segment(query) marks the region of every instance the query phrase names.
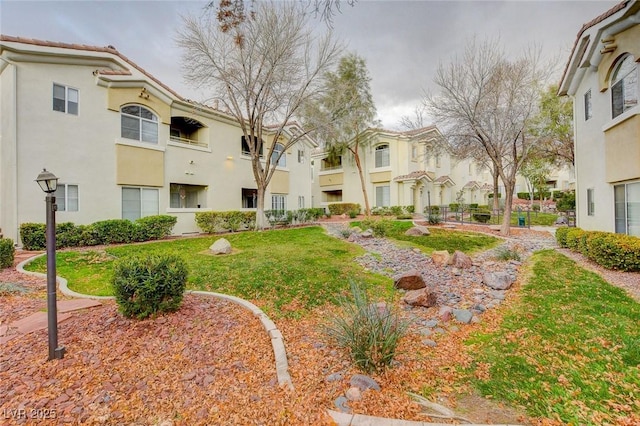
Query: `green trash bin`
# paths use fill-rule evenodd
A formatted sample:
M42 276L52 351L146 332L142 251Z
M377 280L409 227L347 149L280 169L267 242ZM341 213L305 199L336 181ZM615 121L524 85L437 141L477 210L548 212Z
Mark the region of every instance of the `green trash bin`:
M519 227L525 227L525 217L518 217L518 223Z

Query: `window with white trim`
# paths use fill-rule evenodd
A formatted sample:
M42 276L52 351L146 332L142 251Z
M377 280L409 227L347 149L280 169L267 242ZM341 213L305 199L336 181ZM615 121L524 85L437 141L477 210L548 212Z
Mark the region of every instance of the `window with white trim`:
M75 212L79 210L79 202L78 185L62 184L58 182L57 188L54 194L56 201L57 211Z
M158 142L158 119L156 115L147 108L137 105L129 105L121 108L121 137L128 139L157 144Z
M285 212L286 210L286 195L280 194L272 194L271 199L272 200L272 204L271 209L274 211L281 212Z
M615 216L615 232L640 237L640 182L633 182L614 186Z
M284 151L284 145L280 144L281 143L276 143L273 150L271 159L271 163L273 164L277 164L277 166L282 167L286 167L286 154Z
M298 163L303 164L305 163L305 151L303 150L298 150Z
M589 120L592 116L592 103L591 90L589 89L584 95L584 107L585 121Z
M53 110L69 114L78 115L79 95L79 90L63 85L53 83Z
M375 207L390 207L390 186L378 186L374 189L376 189L376 198L375 203L376 201Z
M613 74L611 89L612 111L612 118L616 117L625 111L638 105L638 67L633 55L627 55L617 66Z
M298 196L298 208L300 209L304 209L305 207L305 197L303 196Z
M122 218L133 221L142 217L160 214L159 213L159 190L152 188L130 187L122 187Z
M205 206L206 195L207 186L171 183L170 186L170 208L200 208Z
M390 161L389 144L384 144L382 145L378 145L375 149L375 168L382 167L386 167L390 166Z
M594 190L593 188L588 188L587 191L587 215L590 216L594 216L595 214Z

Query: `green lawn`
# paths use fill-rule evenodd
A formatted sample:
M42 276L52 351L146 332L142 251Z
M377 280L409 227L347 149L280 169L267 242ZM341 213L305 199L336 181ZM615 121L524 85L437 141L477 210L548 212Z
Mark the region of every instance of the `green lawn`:
M610 424L633 413L638 416L640 408L640 306L620 289L605 282L597 275L580 268L573 261L554 251L543 251L534 255L531 280L522 288L522 297L506 312L499 332L477 335L470 341L477 366L488 367L488 379L475 381L483 394L524 406L531 416L557 419L569 424L591 425Z
M488 250L499 244L501 240L492 236L478 233L468 232L429 227L430 235L424 236L407 236L403 234L414 225L409 221L390 221L386 220L388 227L386 237L399 241L402 241L423 250L427 254L437 250L447 250L451 253L457 250L470 254L480 251ZM351 226L361 226L361 222L352 222Z
M57 270L58 274L68 279L70 288L81 293L100 295L112 295L111 284L112 264L115 259L142 253L168 253L179 254L187 261L190 273L187 287L191 289L219 292L254 301L270 314L300 315L304 311L323 304L328 301L335 303L337 296L349 293L350 280L361 281L380 295L388 297L392 294L392 282L389 278L366 272L352 259L364 253L362 248L326 235L321 227L310 227L293 229L225 234L234 249L234 253L227 256L213 256L207 253L209 247L219 236L182 239L107 248L105 252L58 251ZM44 272L47 265L44 256L30 265L27 269Z

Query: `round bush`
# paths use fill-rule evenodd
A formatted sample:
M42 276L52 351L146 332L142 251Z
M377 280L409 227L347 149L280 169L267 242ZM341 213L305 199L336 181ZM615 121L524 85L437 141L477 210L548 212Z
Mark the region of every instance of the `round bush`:
M134 317L142 319L158 313L171 312L178 310L182 301L188 275L186 263L181 257L174 255L149 255L147 256L137 256L121 259L114 263L114 272L112 283L116 299L121 313L127 317Z

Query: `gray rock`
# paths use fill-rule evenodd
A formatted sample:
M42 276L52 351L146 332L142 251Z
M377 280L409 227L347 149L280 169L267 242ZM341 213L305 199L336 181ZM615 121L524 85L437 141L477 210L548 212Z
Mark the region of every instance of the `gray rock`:
M483 275L483 283L489 287L495 290L506 290L510 288L514 282L514 278L509 274L505 272L488 272Z
M343 378L344 377L342 373L340 372L336 372L338 373L333 373L327 376L325 379L328 382L334 382L341 381Z
M466 324L470 323L473 316L472 312L468 310L464 309L454 309L453 311L453 315L457 321Z
M423 288L418 290L412 290L407 292L403 299L404 303L413 306L431 307L436 306L437 302L437 295L433 292L427 288Z
M460 251L456 250L452 257L452 263L454 267L462 269L466 269L472 267L473 263L470 257L464 253Z
M421 236L430 235L430 234L429 230L425 227L419 226L415 226L415 227L408 229L405 233L405 235L410 236Z
M398 289L409 290L416 290L421 289L427 287L420 273L417 270L413 269L409 271L394 278L394 287Z
M347 404L348 400L345 396L340 396L335 400L334 404L337 409L341 412L346 413L351 413L351 411L350 406L349 408Z
M229 241L224 238L221 238L217 240L209 247L209 250L214 254L229 254L232 252L232 248L230 243L229 242Z
M490 296L494 299L500 300L504 300L505 298L505 291L501 290L494 290L490 292Z
M360 401L362 398L362 394L359 388L354 386L354 387L349 388L346 393L346 398L350 401Z
M437 345L438 344L434 341L429 339L423 339L422 342L425 346L432 347L436 347Z
M359 235L364 238L369 238L373 237L373 231L372 229L368 229L366 230Z
M424 324L426 327L433 328L437 326L438 324L438 320L432 319L424 322Z
M367 376L360 374L356 374L351 377L350 382L351 386L355 386L362 391L369 389L374 389L372 390L380 391L381 389L378 383L373 379Z

